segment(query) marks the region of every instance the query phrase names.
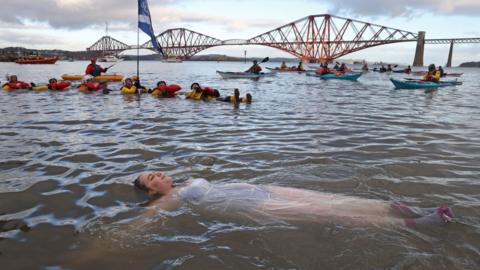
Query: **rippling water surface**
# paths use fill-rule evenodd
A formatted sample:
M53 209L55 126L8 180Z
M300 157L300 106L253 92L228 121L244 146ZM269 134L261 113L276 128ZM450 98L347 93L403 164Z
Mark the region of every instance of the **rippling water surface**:
M173 99L155 99L145 95L140 100L114 93L108 95L82 94L74 90L60 93L44 92L0 92L0 265L2 269L350 269L478 269L480 265L480 166L480 116L479 105L480 71L476 69L452 69L465 74L460 78L465 84L433 91L413 90L394 90L386 74L368 73L355 82L322 80L297 74L283 74L258 80L222 80L214 70L243 70L247 65L240 63L214 63L186 62L178 64L143 62L142 69L143 84L151 86L159 80L180 84L185 90L194 81L219 89L222 95L231 95L236 86L242 93L252 92L254 103L237 108L222 102L194 102L180 97ZM148 170L166 171L179 182L192 177L202 177L214 183L245 182L259 184L272 184L386 200L394 200L418 206L450 205L463 223L430 230L352 226L336 224L293 224L271 225L206 215L187 208L156 214L145 219L138 204L145 201L145 195L133 189L131 183L138 174ZM41 66L20 66L13 64L0 64L0 74L17 73L21 80L39 82L61 74L82 72L87 63L75 62ZM134 74L135 62L124 62L115 67L116 72Z

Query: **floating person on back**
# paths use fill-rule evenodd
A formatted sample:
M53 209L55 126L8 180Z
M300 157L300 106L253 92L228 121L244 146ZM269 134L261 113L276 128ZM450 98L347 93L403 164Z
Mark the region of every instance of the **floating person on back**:
M377 200L289 187L270 185L257 185L246 183L211 183L204 179L192 179L180 184L174 183L172 178L161 172L147 172L142 174L133 182L136 188L145 192L150 196L148 206L155 205L161 209L157 211L172 211L183 206L194 205L202 208L212 214L229 215L239 215L257 220L267 220L285 223L293 222L330 223L356 226L361 225L366 226L428 228L438 226L443 226L455 221L452 210L446 206L427 208L412 207L400 203Z
M181 88L180 86L175 84L167 85L165 81L159 81L156 87L150 91L152 96L157 97L168 98L172 98L176 96L176 92L180 90Z
M250 68L245 71L246 73L250 73L259 74L262 70L262 69L259 65L257 60L255 60L254 59L253 64Z
M137 87L133 84L133 80L130 78L126 78L123 85L120 89L121 94L136 94L137 92Z
M22 81L18 81L18 79L16 75L10 75L8 78L8 83L3 84L2 87L3 90L8 90L27 89L31 89L32 87L33 86L29 83L27 83Z
M241 98L240 95L239 89L235 88L234 91L234 95L232 96L225 96L227 97L217 99L217 100L225 102L228 102L236 104L243 103L250 104L252 101L252 97L250 93L247 93L246 96Z
M185 97L186 99L201 100L203 97L204 93L202 88L198 83L194 82L191 86L191 91L189 91L185 93Z
M83 93L91 93L101 91L105 94L106 94L110 91L107 88L107 83L105 82L94 82L90 80L92 79L88 79L88 80L84 82L78 86L78 90Z
M434 64L430 64L428 67L428 72L423 75L422 80L427 81L438 82L441 76L441 74L439 70L436 70L436 68Z
M86 75L90 75L95 77L101 75L101 73L107 72L108 68L103 68L100 66L96 64L96 58L91 58L91 62L87 67L85 73Z

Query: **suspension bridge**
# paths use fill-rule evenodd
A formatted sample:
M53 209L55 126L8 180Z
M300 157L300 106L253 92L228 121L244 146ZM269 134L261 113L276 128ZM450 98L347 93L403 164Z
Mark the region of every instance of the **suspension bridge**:
M168 58L176 58L187 59L200 52L213 47L233 45L261 45L282 50L304 61L315 62L330 62L338 58L357 51L377 46L405 42L417 42L413 66L423 66L424 50L425 44L449 44L450 48L446 66L451 67L454 44L469 43L480 43L480 38L430 39L426 39L424 30L416 33L366 22L341 17L328 14L308 16L248 39L240 39L222 40L184 28L167 29L156 37L163 50L163 57ZM86 50L92 53L100 53L117 54L125 50L137 49L137 45L128 45L109 36L104 36ZM139 47L143 49L154 50L150 40Z

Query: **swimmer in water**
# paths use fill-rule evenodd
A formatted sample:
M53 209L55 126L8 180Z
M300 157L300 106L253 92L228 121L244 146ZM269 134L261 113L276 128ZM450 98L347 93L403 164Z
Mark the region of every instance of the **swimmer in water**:
M367 199L337 194L326 193L310 190L269 185L256 185L245 183L235 183L213 184L203 179L191 179L180 185L174 185L172 178L161 172L147 172L140 175L134 182L135 187L148 193L151 198L149 205L154 205L168 211L174 210L186 203L204 207L208 210L222 213L245 214L249 216L258 215L260 221L265 218L280 221L304 221L318 223L332 222L346 224L385 225L414 227L428 225L444 225L453 220L453 215L450 207L423 208L407 206L403 204L371 199Z

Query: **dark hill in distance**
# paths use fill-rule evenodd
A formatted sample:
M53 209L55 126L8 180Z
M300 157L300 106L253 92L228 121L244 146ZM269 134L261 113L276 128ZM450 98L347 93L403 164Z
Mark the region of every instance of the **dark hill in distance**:
M460 63L459 67L478 67L476 68L480 67L480 62L466 62L461 64Z

